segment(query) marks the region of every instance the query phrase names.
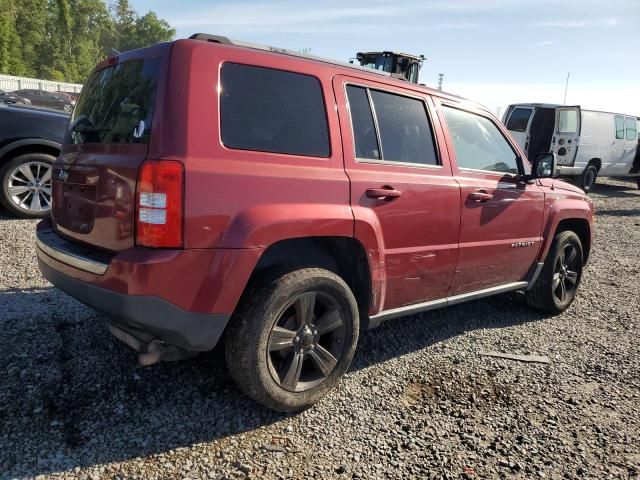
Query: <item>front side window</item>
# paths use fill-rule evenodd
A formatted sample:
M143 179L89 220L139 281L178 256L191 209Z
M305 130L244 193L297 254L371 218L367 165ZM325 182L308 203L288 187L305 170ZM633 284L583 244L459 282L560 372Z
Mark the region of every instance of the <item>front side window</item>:
M515 108L511 114L507 123L507 129L511 131L520 132L525 132L533 109Z
M517 158L515 152L497 127L493 122L482 116L450 107L444 107L445 118L453 141L456 161L459 168L488 171L502 173L519 174Z
M374 159L392 163L404 163L422 165L439 165L432 130L424 101L387 92L349 85L347 91L355 143L356 157L363 159ZM375 122L372 110L369 95L375 112Z
M624 117L622 116L615 116L615 123L616 139L624 139L625 137L625 132Z
M558 133L563 134L569 134L577 132L577 118L578 118L576 110L559 110L559 116Z
M227 148L317 157L328 157L330 153L329 133L321 85L317 78L307 75L268 68L230 63L225 63L221 70L220 93L221 137L223 143Z
M631 117L626 117L626 140L633 141L634 141L638 138L637 133L637 123L635 118Z

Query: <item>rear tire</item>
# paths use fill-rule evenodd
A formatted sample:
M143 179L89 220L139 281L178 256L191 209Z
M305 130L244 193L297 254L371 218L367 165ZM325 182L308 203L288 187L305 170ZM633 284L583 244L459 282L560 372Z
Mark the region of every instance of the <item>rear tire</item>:
M581 188L588 194L594 187L597 179L598 169L593 165L588 165L582 173L578 178L578 183Z
M252 281L242 298L225 335L225 351L228 370L239 387L254 400L274 410L285 412L302 410L312 405L334 388L351 363L356 347L359 331L359 317L357 303L352 292L343 279L328 270L317 268L305 268L299 270L274 273Z
M4 164L0 169L0 203L13 215L23 218L45 218L50 215L51 203L51 182L52 164L55 160L54 156L43 153L27 153L15 157ZM37 193L38 201L34 203L33 198ZM37 183L37 188L31 185Z
M583 253L581 241L573 231L563 231L555 236L541 273L531 290L525 292L525 297L528 304L533 307L554 313L560 313L568 308L575 298L581 280L583 261Z

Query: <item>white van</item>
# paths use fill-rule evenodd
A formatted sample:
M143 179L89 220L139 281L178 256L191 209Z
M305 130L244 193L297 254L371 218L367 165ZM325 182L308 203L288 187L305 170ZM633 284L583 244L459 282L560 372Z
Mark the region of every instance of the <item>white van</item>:
M597 176L636 177L640 189L640 142L638 133L640 129L640 119L634 116L581 109L579 106L565 106L549 104L528 103L528 104L511 104L506 111L503 120L507 128L525 152L528 158L533 158L540 152L556 152L559 176L575 176L578 184L588 193L595 183Z

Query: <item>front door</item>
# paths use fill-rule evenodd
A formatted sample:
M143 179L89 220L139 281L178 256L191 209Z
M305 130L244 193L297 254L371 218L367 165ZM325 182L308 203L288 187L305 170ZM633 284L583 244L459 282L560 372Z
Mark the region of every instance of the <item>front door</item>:
M501 128L485 112L474 110L465 110L442 104L440 109L448 127L448 143L453 154L452 169L461 189L460 205L461 209L460 246L459 260L451 291L452 296L517 282L523 281L534 263L540 246L544 207L544 192L535 184L529 184L523 181L521 175L527 168Z
M355 236L366 244L366 237L378 235L379 254L382 267L381 295L376 310L385 310L442 298L448 295L457 260L460 217L459 212L459 187L453 178L447 159L440 158L443 136L430 112L433 105L429 97L421 92L411 96L402 90L372 81L348 77L336 77L334 83L344 148L345 169L350 181L352 210L356 221Z

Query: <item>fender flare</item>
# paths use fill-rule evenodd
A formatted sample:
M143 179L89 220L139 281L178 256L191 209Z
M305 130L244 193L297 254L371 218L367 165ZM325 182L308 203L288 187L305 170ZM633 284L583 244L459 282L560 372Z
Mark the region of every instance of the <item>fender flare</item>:
M23 139L12 142L0 148L0 159L4 158L7 154L19 148L27 146L42 146L46 147L53 148L59 151L61 150L61 144L50 140L38 138L31 138L29 139Z
M384 271L381 258L382 249L379 226L364 220L355 220L351 207L346 204L307 204L303 205L275 204L254 206L242 212L233 219L220 241L219 248L232 248L257 249L261 251L256 263L268 247L280 241L298 238L321 237L346 237L353 238L361 243L365 250L372 282L370 312L377 312L384 292Z
M585 220L589 227L589 233L590 243L592 246L593 240L593 227L592 229L593 213L585 201L576 199L560 199L554 201L549 210L545 222L543 232L543 243L540 250L538 258L538 262L544 262L549 251L556 231L560 223L565 220Z

